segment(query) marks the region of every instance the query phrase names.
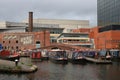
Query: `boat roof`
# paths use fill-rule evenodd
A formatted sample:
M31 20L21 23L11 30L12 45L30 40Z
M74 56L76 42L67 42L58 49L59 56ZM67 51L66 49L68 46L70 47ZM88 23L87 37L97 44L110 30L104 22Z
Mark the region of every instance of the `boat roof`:
M120 51L117 49L112 49L109 51Z
M64 50L57 49L53 49L50 51L62 51Z

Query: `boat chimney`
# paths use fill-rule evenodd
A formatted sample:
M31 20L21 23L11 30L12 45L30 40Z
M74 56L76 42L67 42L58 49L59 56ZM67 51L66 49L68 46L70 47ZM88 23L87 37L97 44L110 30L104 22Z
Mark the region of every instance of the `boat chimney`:
M28 26L29 24L28 28L29 26L29 32L32 32L33 30L33 12L29 12L29 21Z

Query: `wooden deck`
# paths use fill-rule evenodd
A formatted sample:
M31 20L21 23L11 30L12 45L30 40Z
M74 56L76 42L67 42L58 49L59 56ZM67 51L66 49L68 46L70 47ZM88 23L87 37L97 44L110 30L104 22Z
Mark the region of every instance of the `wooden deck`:
M112 64L112 61L111 60L107 60L97 59L86 57L85 57L87 61L92 62L98 64Z

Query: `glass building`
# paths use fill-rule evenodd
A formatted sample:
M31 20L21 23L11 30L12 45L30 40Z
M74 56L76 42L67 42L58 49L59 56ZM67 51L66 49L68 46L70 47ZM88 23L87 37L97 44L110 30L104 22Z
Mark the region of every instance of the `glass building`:
M98 26L105 27L103 26L116 25L120 25L120 0L97 0L97 17L98 19L97 23L98 21Z

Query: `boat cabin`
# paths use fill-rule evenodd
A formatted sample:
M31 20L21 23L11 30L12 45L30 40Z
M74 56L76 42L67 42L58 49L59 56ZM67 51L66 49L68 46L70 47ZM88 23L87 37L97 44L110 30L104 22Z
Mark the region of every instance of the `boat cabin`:
M120 51L116 49L112 49L111 51L110 49L110 53L113 58L120 58Z
M106 50L102 50L100 51L99 52L99 57L102 57L100 58L110 60L112 58L110 52L111 51Z

